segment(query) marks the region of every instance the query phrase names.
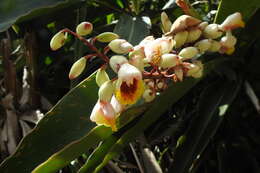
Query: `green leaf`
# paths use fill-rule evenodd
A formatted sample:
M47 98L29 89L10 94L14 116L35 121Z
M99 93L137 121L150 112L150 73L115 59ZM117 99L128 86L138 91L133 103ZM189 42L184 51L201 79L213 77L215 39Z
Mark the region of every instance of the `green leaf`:
M148 36L150 32L149 30L151 26L150 18L145 16L139 17L135 17L125 14L123 14L120 18L116 26L115 25L114 33L116 33L122 38L134 45L138 44L140 41L144 39L144 37Z
M7 173L13 172L26 173L30 172L37 166L49 158L53 154L57 152L66 146L76 141L89 133L96 124L89 120L89 116L91 112L93 107L97 100L98 87L95 81L95 75L93 74L82 82L61 99L46 115L28 135L22 140L17 149L16 152L3 162L0 166L0 172ZM96 135L104 136L103 132L97 133Z
M97 166L101 163L102 163L103 159L107 153L116 142L118 140L119 136L111 135L110 137L103 141L101 145L95 149L95 151L91 154L86 162L80 169L78 172L79 173L90 173L94 171Z
M179 146L177 148L174 155L174 161L170 169L175 171L177 173L183 173L187 172L191 166L197 155L201 154L201 153L207 145L212 136L214 135L220 124L223 118L223 114L226 112L228 105L230 105L233 100L238 92L240 85L236 82L230 82L223 79L211 84L208 88L207 87L201 96L198 107L197 116L194 118L185 135L184 135L186 140Z
M61 150L50 157L49 159L38 166L31 172L33 173L54 173L56 172L67 165L73 160L81 155L89 149L108 137L112 134L112 132L111 128L103 126L98 126L94 128L89 132L89 133L82 138L76 141L74 141L66 146Z
M93 147L103 140L108 141L113 137L111 128L106 127L102 126L98 126L98 127L93 128L90 132L80 139L72 142L66 146L61 150L54 154L47 160L36 168L34 169L33 173L54 173L56 172L70 163L70 162L78 157L92 147ZM117 120L117 127L120 128L122 127L131 121L131 120L145 111L147 107L147 105L141 105L143 106L139 106L128 109L127 111L122 113L122 114ZM88 166L94 165L92 159L88 159L93 163L88 164ZM101 153L105 155L104 149L102 149ZM91 158L93 154L89 157ZM104 142L102 143L106 143L108 142Z
M239 12L241 13L244 20L247 21L250 19L250 18L256 11L260 6L259 0L221 0L219 5L217 14L215 18L215 22L218 23L219 23L223 22L226 17L231 14L235 12Z
M0 32L1 32L7 29L19 20L22 21L45 15L50 13L50 11L54 12L55 10L71 6L72 5L78 3L83 3L79 1L81 0L28 0L1 0L0 3Z

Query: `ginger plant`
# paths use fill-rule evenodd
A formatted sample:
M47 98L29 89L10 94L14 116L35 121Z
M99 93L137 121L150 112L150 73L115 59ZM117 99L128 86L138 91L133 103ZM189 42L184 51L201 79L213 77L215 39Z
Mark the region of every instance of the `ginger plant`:
M232 33L233 30L240 27L245 27L241 14L237 12L227 17L222 24L218 24L214 23L210 24L188 15L183 15L179 17L172 23L164 11L161 15L161 19L163 35L159 38L155 38L152 36L148 36L141 41L138 45L133 45L126 40L120 38L117 34L110 32L104 32L91 39L86 39L85 36L91 33L93 29L93 25L89 22L83 22L78 25L75 32L68 29L64 29L57 33L52 39L50 43L51 50L56 50L60 48L64 45L67 38L67 34L70 34L83 42L93 53L84 56L74 63L70 71L69 78L73 79L79 76L86 67L86 62L91 58L100 58L104 61L104 65L99 69L96 75L96 82L100 88L99 89L97 102L92 111L90 119L98 125L104 125L112 128L113 131L117 131L116 120L120 114L140 100L147 102L153 101L155 97L165 90L171 82L182 82L185 77L201 78L203 75L203 64L200 58L205 52L213 52L230 55L235 51L236 38ZM111 79L106 72L107 68L111 68L118 76ZM95 45L97 41L108 44L101 52ZM116 54L112 56L108 56L109 50Z

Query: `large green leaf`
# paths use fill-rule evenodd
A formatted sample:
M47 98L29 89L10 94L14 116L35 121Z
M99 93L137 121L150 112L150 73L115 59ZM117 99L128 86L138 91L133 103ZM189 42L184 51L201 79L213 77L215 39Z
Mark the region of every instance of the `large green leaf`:
M207 145L209 141L216 131L219 126L228 107L231 103L236 95L240 86L237 82L231 82L224 80L220 80L211 84L203 93L200 100L197 112L197 116L192 121L186 134L183 136L185 140L179 145L175 152L174 157L174 161L170 170L174 170L177 173L183 173L188 172L191 165L196 158L196 156L200 154Z
M7 173L13 172L26 173L31 172L36 166L40 164L46 160L53 154L57 152L69 144L74 142L86 135L88 135L89 131L94 127L95 127L95 123L93 123L89 120L89 116L94 105L97 99L98 88L95 81L95 75L91 75L90 77L86 79L73 89L65 96L53 107L39 123L21 142L18 147L17 151L6 160L0 165L0 172ZM102 132L95 134L99 136L104 136L102 130Z
M0 3L0 32L1 32L7 29L12 25L18 20L23 20L30 19L34 17L38 17L44 15L49 14L50 11L54 11L58 9L64 8L80 2L80 0L1 0Z
M54 173L58 171L70 163L70 162L78 157L92 147L94 147L101 141L105 139L112 134L112 129L104 126L98 126L94 128L89 132L89 133L82 138L76 141L74 141L66 146L61 150L54 154L47 160L35 168L32 172L33 173Z
M80 169L78 172L79 173L90 173L94 171L98 165L102 163L103 159L108 152L111 148L116 142L120 137L120 136L111 135L110 137L103 141L101 145L97 147L93 153L91 154L86 162Z
M235 12L240 12L242 15L244 20L247 21L250 19L250 18L256 11L260 6L259 0L221 0L219 6L217 14L215 20L216 23L220 23L223 22L226 17L231 14Z
M102 126L97 126L99 127L94 128L88 133L83 137L78 140L72 142L56 153L55 153L47 160L38 166L33 170L33 173L54 173L56 172L67 165L73 160L75 159L87 151L92 147L96 146L99 142L105 140L109 137L108 141L109 140L113 137L111 128L106 127ZM147 107L147 105L143 105L141 106L137 106L133 107L122 113L122 114L117 120L117 127L120 128L124 126L129 122L135 117L139 115L145 111Z
M138 44L144 37L148 36L150 32L149 30L151 26L150 19L151 18L143 16L141 17L135 17L125 14L123 14L120 18L114 30L114 32L118 34L121 38L125 39L129 42L134 45Z

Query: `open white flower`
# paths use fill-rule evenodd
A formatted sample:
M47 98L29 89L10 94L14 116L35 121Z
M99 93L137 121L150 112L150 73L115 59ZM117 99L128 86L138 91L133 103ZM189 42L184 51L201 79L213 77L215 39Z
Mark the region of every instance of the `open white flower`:
M163 54L168 53L173 49L173 45L174 43L172 39L173 38L163 37L161 38L159 38L153 41L148 43L148 44L144 46L144 50L146 58L150 63L157 64L159 63Z
M142 94L144 89L144 85L142 79L142 75L140 71L134 66L130 64L126 63L120 67L120 68L118 72L118 79L116 84L115 95L118 101L123 105L130 105L136 103L136 101L140 98Z
M230 55L234 52L235 48L235 43L236 45L237 39L232 35L231 31L228 31L226 34L226 36L222 37L220 41L221 46L220 51L221 53L225 53L229 55Z
M99 100L98 100L92 111L90 118L90 120L98 124L99 125L104 125L112 128L113 131L115 131L117 130L116 125L116 114L114 109L110 103L105 101Z
M243 22L241 13L237 12L235 13L234 13L228 16L220 26L220 29L224 31L227 31L232 30L239 27L244 27L245 25L245 23Z

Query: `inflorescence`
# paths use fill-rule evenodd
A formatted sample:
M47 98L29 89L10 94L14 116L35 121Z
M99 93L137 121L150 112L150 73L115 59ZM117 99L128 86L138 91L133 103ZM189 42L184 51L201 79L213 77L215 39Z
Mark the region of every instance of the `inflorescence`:
M165 12L162 12L161 17L163 35L159 39L152 36L148 36L142 40L139 44L134 46L126 40L120 39L117 34L110 32L104 32L89 40L84 37L92 32L94 26L89 22L83 22L78 25L75 32L68 29L64 29L58 32L51 40L50 44L51 50L56 50L60 48L64 45L67 38L67 34L71 34L83 42L93 53L83 57L74 63L70 71L69 78L73 79L79 76L86 66L86 63L89 58L95 57L103 59L105 63L97 72L96 77L96 82L99 87L98 95L99 99L93 109L90 117L91 121L95 122L99 125L109 126L115 131L117 130L116 123L116 119L121 113L142 98L146 102L151 102L158 94L166 89L170 81L177 82L181 82L186 77L201 78L203 75L203 64L198 58L206 52L217 52L230 55L234 52L237 39L232 34L232 30L240 27L244 27L244 23L242 20L241 14L237 12L227 17L222 24L209 24L191 16L185 15L180 16L172 23ZM110 67L118 76L111 80L105 70ZM109 44L100 52L95 46L96 41ZM110 57L106 56L110 50L116 54Z

